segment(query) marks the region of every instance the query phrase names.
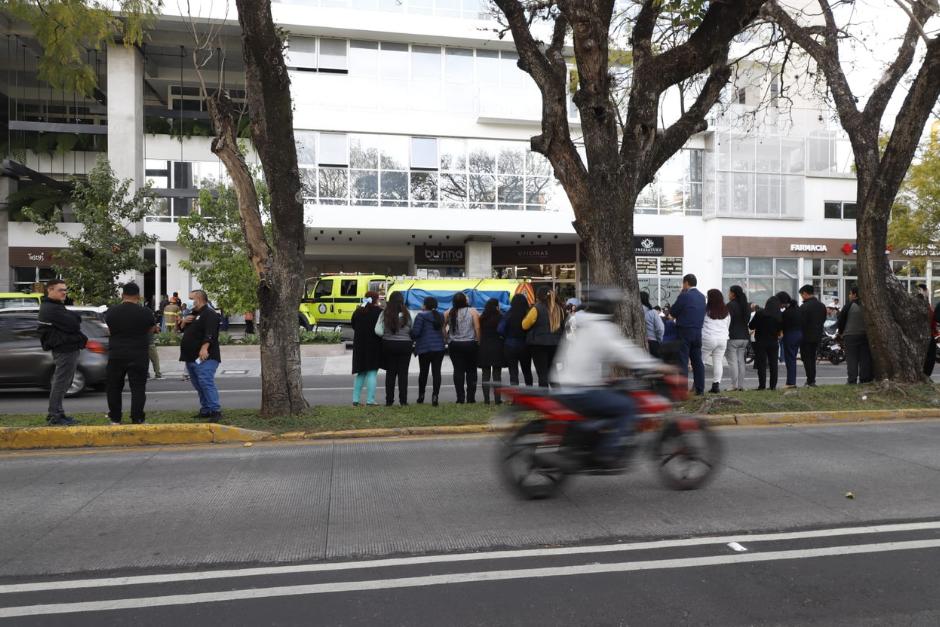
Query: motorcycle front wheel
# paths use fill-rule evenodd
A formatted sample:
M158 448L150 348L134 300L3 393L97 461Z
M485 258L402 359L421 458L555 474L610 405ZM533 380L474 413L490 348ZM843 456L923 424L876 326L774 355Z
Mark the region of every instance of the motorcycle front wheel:
M660 479L668 487L675 490L691 490L701 488L713 479L719 468L723 457L723 447L720 439L714 430L710 428L706 420L689 416L683 416L670 419L666 421L655 445L654 454Z
M561 487L568 476L561 470L541 463L538 457L538 448L546 445L547 439L545 431L546 423L543 419L526 423L502 441L499 456L499 464L502 477L509 487L524 499L543 499L552 497Z

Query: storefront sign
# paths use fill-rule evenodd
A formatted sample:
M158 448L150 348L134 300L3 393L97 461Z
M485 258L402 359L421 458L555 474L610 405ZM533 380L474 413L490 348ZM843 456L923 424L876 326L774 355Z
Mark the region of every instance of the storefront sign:
M633 240L634 256L661 256L665 254L665 239L661 236L634 236Z
M576 244L556 244L554 245L541 245L506 247L492 247L492 263L496 266L535 264L568 263L575 263L577 259Z
M13 247L12 245L9 249L9 263L11 267L27 267L50 268L55 263L54 254L62 249L56 248L34 247Z
M940 248L934 245L926 245L928 246L904 249L901 254L908 257L940 257Z
M447 247L415 246L415 262L417 266L463 266L465 262L465 251L463 247Z
M658 275L658 267L657 260L653 258L636 257L636 263L637 273L640 275Z
M661 269L660 274L664 276L683 276L683 259L680 257L677 258L673 257L668 258L663 258L661 261Z
M790 244L790 252L828 252L827 244Z

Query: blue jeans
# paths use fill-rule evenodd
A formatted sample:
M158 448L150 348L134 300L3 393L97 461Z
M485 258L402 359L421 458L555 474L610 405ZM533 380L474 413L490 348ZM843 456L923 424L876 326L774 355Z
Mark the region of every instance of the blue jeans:
M190 381L193 387L197 392L200 404L200 415L208 416L221 410L219 393L214 380L216 372L221 362L215 360L206 360L197 365L195 362L185 362L186 369L190 377Z
M604 427L611 427L607 434L597 445L596 453L600 458L613 459L619 455L618 446L622 439L630 430L635 417L635 407L631 398L625 394L602 388L598 388L574 393L566 393L560 396L559 400L587 418L602 421Z
M786 366L786 385L796 385L797 375L797 358L802 340L802 335L801 331L792 331L785 334L782 340L784 352L784 358Z
M703 394L705 385L704 363L702 357L702 338L701 329L687 328L677 328L680 341L679 350L679 366L682 373L688 378L689 365L690 359L693 373L694 389L696 394Z

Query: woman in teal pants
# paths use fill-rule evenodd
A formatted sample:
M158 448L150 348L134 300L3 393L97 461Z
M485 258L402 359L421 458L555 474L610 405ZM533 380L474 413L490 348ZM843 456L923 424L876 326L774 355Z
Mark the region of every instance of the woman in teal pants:
M379 298L377 292L369 291L362 302L353 314L351 322L354 332L352 366L352 372L355 376L353 394L353 406L360 405L362 387L366 386L366 405L375 405L375 399L377 376L382 360L382 339L376 335L374 329L382 311L378 304Z

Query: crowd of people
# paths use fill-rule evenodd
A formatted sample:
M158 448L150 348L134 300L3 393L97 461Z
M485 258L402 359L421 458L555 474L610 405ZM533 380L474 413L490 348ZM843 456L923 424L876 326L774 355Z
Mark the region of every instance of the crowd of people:
M123 417L122 396L126 380L129 384L131 394L130 421L135 424L145 423L146 386L154 348L152 335L162 329L151 309L142 304L139 285L127 282L121 289L121 303L109 308L103 317L109 329L109 339L106 387L109 421L114 425L121 424ZM215 382L215 375L221 361L218 337L221 317L211 306L204 290L193 290L185 303L174 293L175 299L169 320L164 309L163 323L180 334L180 359L184 364L190 381L198 396L200 408L197 418L215 423L222 419L220 398ZM52 353L55 366L51 384L47 420L50 425L74 425L78 422L64 412L63 401L75 375L80 351L86 346L87 338L81 330L81 314L66 307L67 285L60 278L46 283L39 313L40 336L43 349ZM156 374L160 376L158 360L155 364Z

